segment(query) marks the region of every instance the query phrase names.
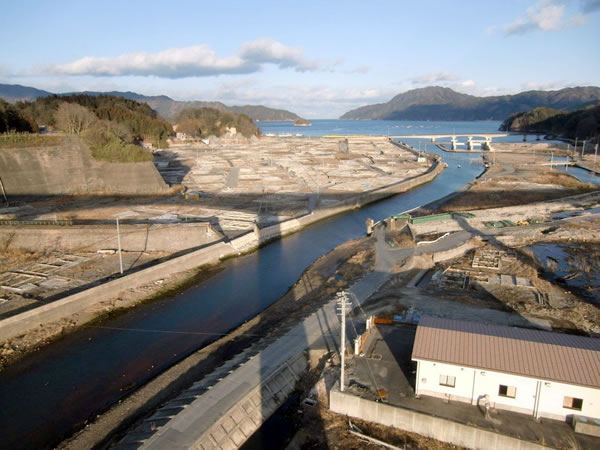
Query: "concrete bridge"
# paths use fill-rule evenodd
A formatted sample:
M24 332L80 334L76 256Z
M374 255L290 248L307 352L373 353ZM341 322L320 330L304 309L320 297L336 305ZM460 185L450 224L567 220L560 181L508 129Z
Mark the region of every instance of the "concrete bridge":
M411 135L401 135L389 136L390 138L395 139L410 138L415 139L431 139L433 143L437 139L446 138L450 138L465 137L470 138L477 137L491 140L493 138L506 137L512 135L509 133L489 133L479 134L475 133L461 134L455 134L433 134Z
M435 143L437 139L450 138L451 146L451 150L456 150L458 146L466 145L468 150L473 150L477 144L482 149L491 151L493 150L491 144L493 138L506 137L510 135L509 133L485 133L481 134L473 133L467 134L434 134L412 135L407 135L389 136L393 139L429 139ZM467 137L467 143L458 142L457 137ZM484 138L476 141L472 138Z

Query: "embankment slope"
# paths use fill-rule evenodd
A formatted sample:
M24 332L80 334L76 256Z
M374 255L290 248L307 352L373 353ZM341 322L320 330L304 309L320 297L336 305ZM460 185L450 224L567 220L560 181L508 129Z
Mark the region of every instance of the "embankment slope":
M0 148L0 178L8 197L16 196L82 194L154 194L166 192L168 187L151 161L135 163L110 163L94 159L87 145L80 138L68 137L60 145L53 147L31 148Z

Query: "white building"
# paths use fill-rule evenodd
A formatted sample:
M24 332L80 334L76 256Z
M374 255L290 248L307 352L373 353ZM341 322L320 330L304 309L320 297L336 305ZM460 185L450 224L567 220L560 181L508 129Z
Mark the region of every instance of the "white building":
M577 415L600 420L600 339L542 331L484 324L474 322L427 317L423 317L417 329L412 356L412 360L417 361L416 396L424 395L465 402L477 405L509 410L541 417L565 420Z

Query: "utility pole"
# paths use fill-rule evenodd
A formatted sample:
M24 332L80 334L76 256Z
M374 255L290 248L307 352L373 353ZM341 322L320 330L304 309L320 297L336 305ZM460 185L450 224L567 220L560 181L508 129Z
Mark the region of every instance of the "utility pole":
M9 207L9 204L3 184L1 178L0 180L0 187L2 191L3 196L6 203L6 206Z
M586 142L586 140L584 140L583 143L581 155L582 161L584 157L584 153Z
M120 265L120 273L123 274L123 266L122 261L121 244L120 236L119 223L119 218L117 215L116 220L117 233L118 243L119 265Z
M598 148L598 141L595 146L594 163L594 167L596 167L596 163Z
M340 306L341 322L340 352L341 365L340 380L340 391L343 392L344 390L344 377L345 355L346 328L346 309L348 298L346 291L342 291L337 293L337 302Z
M117 235L118 245L119 265L120 269L120 273L123 274L122 252L121 247L119 219L122 218L132 216L136 216L134 215L138 214L132 211L127 211L129 212L124 212L116 214L113 217L117 218L116 219Z
M576 157L577 153L577 147L578 139L576 136L574 147L574 154Z

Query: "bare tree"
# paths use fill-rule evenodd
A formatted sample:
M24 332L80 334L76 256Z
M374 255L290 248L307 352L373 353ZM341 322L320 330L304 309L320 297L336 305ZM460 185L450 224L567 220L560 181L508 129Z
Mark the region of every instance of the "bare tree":
M85 130L97 119L94 113L79 104L74 103L62 102L54 115L56 126L59 128L69 134L76 134L78 135Z

